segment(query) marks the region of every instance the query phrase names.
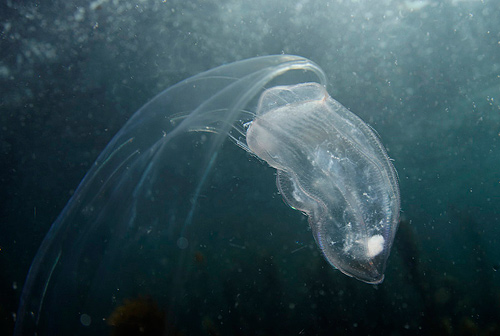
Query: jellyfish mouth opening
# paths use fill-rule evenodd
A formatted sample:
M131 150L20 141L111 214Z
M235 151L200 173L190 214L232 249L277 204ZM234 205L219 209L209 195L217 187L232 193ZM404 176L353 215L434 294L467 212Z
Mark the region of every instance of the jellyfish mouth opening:
M384 278L384 267L377 267L373 262L370 261L366 262L359 262L357 263L351 262L349 266L345 268L338 268L341 272L348 276L369 284L378 284L383 282Z
M352 277L369 284L377 284L381 283L384 279L385 263L385 259L379 255L382 255L379 253L378 255L372 258L358 259L352 259L345 263L345 267L339 269L345 274Z
M385 274L378 274L377 277L371 278L356 278L359 280L364 282L368 284L379 284L383 282L385 276L383 275Z

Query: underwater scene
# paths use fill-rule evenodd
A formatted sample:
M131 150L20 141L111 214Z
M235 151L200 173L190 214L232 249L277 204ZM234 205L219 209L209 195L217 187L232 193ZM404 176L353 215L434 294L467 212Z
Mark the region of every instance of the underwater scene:
M132 2L114 0L33 2L6 0L0 7L1 28L0 43L0 335L500 335L500 8L495 0L295 0L140 0Z

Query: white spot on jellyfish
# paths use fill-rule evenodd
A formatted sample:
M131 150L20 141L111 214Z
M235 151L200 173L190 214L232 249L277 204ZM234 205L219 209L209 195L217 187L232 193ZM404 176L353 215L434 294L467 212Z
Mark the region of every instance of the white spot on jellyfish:
M384 239L382 235L377 235L370 237L367 241L367 256L370 258L374 257L384 250Z

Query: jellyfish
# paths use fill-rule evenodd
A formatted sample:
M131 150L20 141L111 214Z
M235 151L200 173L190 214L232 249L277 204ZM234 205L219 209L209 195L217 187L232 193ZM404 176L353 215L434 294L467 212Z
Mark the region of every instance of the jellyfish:
M220 66L189 78L165 90L137 111L115 136L99 156L47 234L32 264L23 289L16 325L16 335L39 334L93 334L101 332L106 323L101 321L123 297L138 295L147 286L149 295L161 297L164 291L180 296L180 286L190 275L187 267L189 260L184 253L209 224L206 219L217 205L217 192L209 192L214 179L223 180L231 174L242 174L234 149L257 163L262 170L275 170L277 187L286 204L306 215L316 243L327 261L344 274L371 284L381 283L399 219L400 199L396 172L375 132L358 117L332 98L326 90L326 75L317 64L301 56L275 55L248 59ZM238 191L237 196L256 195L250 188ZM79 323L82 314L94 323ZM231 211L230 207L220 206L217 211Z

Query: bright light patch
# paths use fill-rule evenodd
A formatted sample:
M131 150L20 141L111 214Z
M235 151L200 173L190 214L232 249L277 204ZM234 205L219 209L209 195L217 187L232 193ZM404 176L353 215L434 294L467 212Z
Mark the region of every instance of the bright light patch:
M372 258L379 254L383 250L384 246L384 239L382 235L377 235L370 237L367 241L367 257Z

